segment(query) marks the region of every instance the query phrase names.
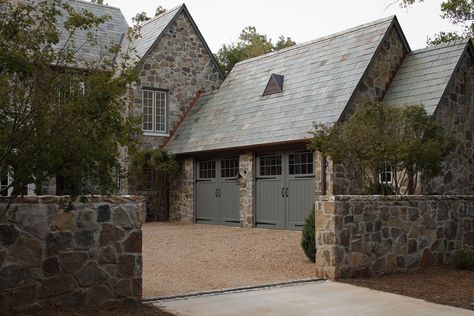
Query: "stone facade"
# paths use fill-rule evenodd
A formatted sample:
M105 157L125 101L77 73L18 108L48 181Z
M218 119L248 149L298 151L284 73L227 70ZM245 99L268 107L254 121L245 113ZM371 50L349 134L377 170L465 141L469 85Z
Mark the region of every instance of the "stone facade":
M168 121L168 131L173 132L189 108L194 102L196 96L204 92L211 92L219 87L223 80L219 70L209 54L185 12L183 10L155 45L144 57L139 64L140 70L140 83L133 91L133 114L142 117L142 87L162 89L167 91ZM144 136L143 145L148 147L157 148L167 139L166 134L159 136Z
M447 194L474 195L474 102L474 66L472 58L466 51L454 76L442 98L434 114L435 118L441 123L443 127L452 132L459 142L456 148L445 162L441 176L436 178L426 186L425 191L430 194Z
M255 180L254 173L254 156L252 152L248 152L240 155L239 160L240 186L240 224L241 228L253 228L254 204Z
M170 210L169 212L170 220L179 221L185 223L193 223L195 218L194 213L194 185L195 181L194 162L193 158L189 158L181 161L181 170L179 175L172 184L170 190Z
M7 209L8 198L0 198L0 313L16 310L24 310L32 308L52 308L56 306L76 306L88 308L99 306L110 306L121 303L140 303L142 296L142 233L140 229L143 222L144 202L142 198L129 196L89 197L85 202L74 203L72 211L64 212L69 202L67 197L44 196L17 198Z
M349 102L340 119L342 121L347 121L355 111L358 105L370 102L381 102L383 98L405 57L408 53L398 32L393 26L380 46L367 70L355 91L352 98ZM335 164L333 168L334 177L333 188L334 194L361 194L361 185L354 180L357 176L342 164Z
M346 277L375 276L387 273L415 270L421 266L451 263L453 254L456 248L462 245L474 246L474 196L334 196L324 198L316 202L316 267L319 276L333 279Z

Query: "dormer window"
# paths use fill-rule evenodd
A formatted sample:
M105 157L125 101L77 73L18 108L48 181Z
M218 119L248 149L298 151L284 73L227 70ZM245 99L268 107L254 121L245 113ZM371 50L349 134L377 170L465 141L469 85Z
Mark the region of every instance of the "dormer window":
M264 91L262 96L265 96L279 93L283 92L283 89L284 75L272 74L270 78Z
M168 130L167 128L168 124L167 119L168 112L167 105L167 95L166 91L148 88L144 88L142 92L143 118L142 127L145 134L167 134Z

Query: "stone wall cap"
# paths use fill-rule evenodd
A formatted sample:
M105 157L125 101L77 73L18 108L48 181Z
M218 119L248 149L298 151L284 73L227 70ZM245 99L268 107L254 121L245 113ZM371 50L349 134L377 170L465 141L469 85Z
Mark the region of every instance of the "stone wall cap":
M134 202L135 203L140 203L145 202L146 198L144 196L136 195L97 195L93 196L87 196L79 197L75 199L74 203L113 203L113 204ZM69 202L71 196L61 196L45 195L43 196L27 196L17 197L12 200L11 201L11 197L0 197L0 204L5 204L11 202L11 204L31 204L35 203L50 204L62 203Z
M336 195L334 196L323 196L318 199L320 201L427 201L434 200L432 201L451 200L463 200L474 201L474 195Z

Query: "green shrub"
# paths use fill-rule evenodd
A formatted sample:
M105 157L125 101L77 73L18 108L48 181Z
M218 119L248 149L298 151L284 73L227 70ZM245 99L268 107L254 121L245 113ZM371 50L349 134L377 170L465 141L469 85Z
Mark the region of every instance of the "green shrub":
M314 206L312 211L306 218L303 230L302 235L301 245L307 257L314 263L315 261L316 250L315 239L315 211Z
M470 270L474 270L474 249L466 247L462 247L457 250L456 251L454 255L454 264L456 268L461 269Z

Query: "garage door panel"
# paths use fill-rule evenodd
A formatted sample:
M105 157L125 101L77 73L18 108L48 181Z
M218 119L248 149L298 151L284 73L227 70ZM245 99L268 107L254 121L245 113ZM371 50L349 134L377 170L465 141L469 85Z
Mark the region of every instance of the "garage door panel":
M240 226L240 188L238 180L223 180L220 185L220 198L221 204L219 218L219 223L225 225L236 226Z
M310 213L313 207L314 195L314 178L306 178L302 179L288 179L288 193L287 228L290 229L302 229L304 222L306 218Z
M207 182L201 181L197 183L197 213L196 220L198 223L217 224L219 201L216 195L217 183L213 182Z
M258 180L256 190L257 194L256 217L256 224L258 227L277 228L285 228L285 199L282 195L282 191L284 187L284 183L283 180L277 179L274 180L266 179L264 180Z

